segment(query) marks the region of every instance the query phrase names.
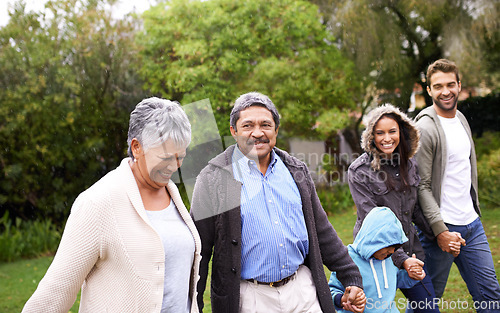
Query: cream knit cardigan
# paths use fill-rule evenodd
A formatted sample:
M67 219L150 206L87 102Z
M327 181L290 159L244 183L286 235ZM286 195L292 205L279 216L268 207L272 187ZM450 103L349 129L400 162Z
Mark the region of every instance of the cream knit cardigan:
M26 304L22 312L68 312L75 300L81 286L82 292L79 312L160 312L162 306L163 296L165 257L161 239L149 222L135 179L128 163L130 159L126 158L121 163L119 167L106 175L92 186L78 196L73 205L58 250L50 267L35 292ZM196 287L199 276L198 272L200 260L201 242L198 233L174 183L170 181L166 187L181 216L190 230L195 240L195 251L190 280L191 313L198 312L196 297Z

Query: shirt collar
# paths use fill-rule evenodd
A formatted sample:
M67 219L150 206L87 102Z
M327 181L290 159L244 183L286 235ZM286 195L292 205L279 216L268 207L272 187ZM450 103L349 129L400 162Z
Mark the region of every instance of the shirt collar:
M271 155L270 163L270 167L272 172L274 172L274 170L277 160L278 162L278 157L275 152L273 148L271 151L270 157Z
M251 169L250 166L257 168L255 161L250 159L242 153L237 144L234 150L232 158L234 163L237 163L241 170L250 173ZM271 150L270 159L270 164L268 168L270 168L272 172L274 172L274 168L276 164L278 158L274 150L275 149Z

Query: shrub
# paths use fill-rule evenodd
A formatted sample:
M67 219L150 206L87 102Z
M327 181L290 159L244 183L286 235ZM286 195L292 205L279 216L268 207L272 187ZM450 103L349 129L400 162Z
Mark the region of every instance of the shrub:
M488 155L494 151L500 149L500 132L486 132L479 138L474 138L476 153L478 158L480 159L483 157Z
M13 224L9 216L7 211L0 220L0 262L10 262L25 257L37 257L47 253L51 253L55 252L61 238L61 234L54 224L48 219L40 221L24 221L17 217Z
M483 209L497 208L500 207L500 175L497 173L500 168L500 132L485 132L483 136L475 141L476 151L478 158L478 172L479 198Z
M136 26L129 18L114 21L109 13L104 11L103 1L52 1L47 10L58 14L36 13L24 10L24 6L16 6L9 23L1 28L0 37L2 44L0 51L0 144L0 218L6 210L15 225L15 217L33 220L49 218L58 225L62 225L69 213L70 205L77 195L119 164L120 159L125 155L129 113L145 93L136 73L139 65L132 36Z
M336 213L344 212L350 210L354 207L354 203L350 192L348 184L337 184L332 186L324 186L318 187L317 192L319 198L324 209L328 215L332 215Z
M492 151L489 155L482 157L478 163L479 187L479 193L480 201L484 204L486 208L500 207L500 176L498 173L500 166L500 149Z
M498 113L498 105L500 102L500 92L494 92L484 97L470 97L458 103L458 108L466 117L470 125L473 134L480 137L486 132L491 131L500 131L500 116Z

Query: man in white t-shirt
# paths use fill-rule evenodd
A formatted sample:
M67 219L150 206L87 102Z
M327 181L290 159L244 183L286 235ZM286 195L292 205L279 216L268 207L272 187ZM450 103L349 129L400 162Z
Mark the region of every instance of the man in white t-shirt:
M421 179L418 192L420 204L435 236L434 240L421 236L421 241L426 253L426 268L432 280L437 297L442 297L452 263L455 262L473 298L477 312L500 312L500 288L495 271L491 251L480 218L478 195L476 156L470 128L463 114L457 110L458 95L461 89L458 70L456 64L446 59L439 59L429 66L427 73L427 90L433 101L433 105L425 109L416 117L417 125L421 132L421 147L416 157L418 162Z

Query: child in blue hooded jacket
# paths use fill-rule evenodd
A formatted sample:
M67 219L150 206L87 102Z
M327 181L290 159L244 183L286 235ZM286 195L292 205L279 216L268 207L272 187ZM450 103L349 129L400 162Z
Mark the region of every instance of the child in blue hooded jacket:
M395 250L408 240L404 233L401 223L392 211L385 207L376 207L367 214L353 243L348 246L349 254L360 270L363 280L364 291L366 296L366 303L365 312L399 312L398 305L394 301L397 288L410 288L418 282L410 278L407 271L397 268L390 257ZM342 298L345 292L345 288L336 277L336 272L332 272L329 283L333 301L338 312L345 312L349 308L356 313L355 307L344 307ZM410 269L418 275L421 280L425 277L425 273L420 265Z

